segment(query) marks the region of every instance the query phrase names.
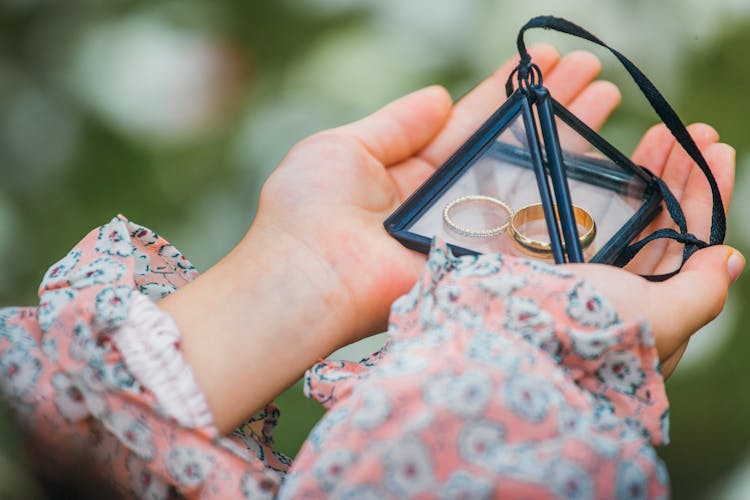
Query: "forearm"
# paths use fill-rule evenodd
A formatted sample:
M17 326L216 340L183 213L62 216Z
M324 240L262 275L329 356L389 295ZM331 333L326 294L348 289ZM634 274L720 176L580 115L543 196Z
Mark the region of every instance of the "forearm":
M233 251L199 278L161 301L159 305L174 318L182 333L182 349L213 414L215 424L223 433L232 429L298 379L307 368L339 347L340 331L346 329L350 316L346 311L347 296L341 288L334 272L297 241L281 232L256 224Z

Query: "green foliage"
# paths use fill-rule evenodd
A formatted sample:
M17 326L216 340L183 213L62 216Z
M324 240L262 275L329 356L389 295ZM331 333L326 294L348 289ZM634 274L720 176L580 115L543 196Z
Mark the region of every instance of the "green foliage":
M48 266L66 253L84 234L119 212L160 232L203 268L222 256L250 222L261 183L287 148L308 132L356 118L381 104L382 100L434 81L446 85L457 96L493 69L490 65L511 52L518 20L538 13L529 7L517 16L518 2L466 1L464 24L454 30L450 19L435 36L429 21L439 22L440 8L413 14L414 26L391 14L408 12L409 2L251 1L224 0L68 2L10 0L0 3L0 305L34 304L37 284ZM231 85L215 116L194 133L172 142L128 130L96 106L93 97L76 85L75 69L80 62L80 45L91 30L137 17L156 21L177 31L218 40L232 66ZM729 341L718 353L688 370L679 369L667 389L671 400L672 444L659 452L668 464L676 498L703 497L746 456L750 442L750 392L746 390L750 339L742 332L750 311L741 306ZM686 122L698 120L711 123L744 159L750 151L750 137L744 131L750 105L744 90L750 74L746 51L750 43L749 18L737 16L717 24L712 36L684 48L677 41L680 60L641 66L662 87L667 82L674 94L667 94ZM608 23L605 13L596 19L594 11L627 12L630 20L652 21L671 6L681 16L690 10L680 2L620 2L588 11L582 0L561 7L562 13L603 35L631 57L644 30L625 48L631 36L627 23ZM277 399L282 415L275 439L281 451L293 456L324 409L303 397L299 383ZM614 78L625 88L625 104L605 130L616 144L631 146L655 118L611 59L603 55L606 76ZM16 429L0 404L0 460L19 454ZM346 53L348 43L353 47L352 67L339 68L330 59ZM750 284L742 280L732 294L741 305L750 299ZM659 49L673 35L666 29L645 42ZM135 88L146 71L137 59L129 62ZM376 63L358 57L393 63L387 75L367 67ZM314 85L349 76L353 78L322 89ZM677 31L688 37L692 26L679 20ZM733 226L735 244L742 246L741 224ZM406 30L393 44L396 21ZM339 69L337 74L318 74L319 67ZM319 49L332 39L339 51ZM616 33L601 32L598 25L614 27ZM499 39L507 51L495 54ZM367 81L370 89L349 88Z

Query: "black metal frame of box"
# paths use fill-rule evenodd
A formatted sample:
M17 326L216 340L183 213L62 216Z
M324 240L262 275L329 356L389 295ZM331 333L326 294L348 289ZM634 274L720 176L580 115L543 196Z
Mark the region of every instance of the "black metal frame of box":
M529 147L528 151L506 145L496 154L503 154L503 160L534 169L554 250L558 219L564 239L557 238L557 253L553 253L556 262L583 262L567 184L567 176L620 193L630 184L632 177L638 177L645 183L642 204L633 216L591 257L590 262L613 264L628 244L640 234L661 210L662 196L654 176L648 171L634 164L623 154L552 98L542 86L518 89L445 163L384 222L385 229L407 247L425 253L429 251L432 238L408 230L472 165L474 160L488 149L515 118L521 114ZM623 170L618 171L588 157L567 154L563 159L553 117L559 118ZM479 252L453 244L448 245L456 255L478 254ZM533 105L537 108L544 147L542 148L533 110ZM552 181L555 204L550 200L549 180ZM553 215L554 205L560 207L559 219ZM570 213L565 217L566 206ZM632 174L629 178L622 171Z

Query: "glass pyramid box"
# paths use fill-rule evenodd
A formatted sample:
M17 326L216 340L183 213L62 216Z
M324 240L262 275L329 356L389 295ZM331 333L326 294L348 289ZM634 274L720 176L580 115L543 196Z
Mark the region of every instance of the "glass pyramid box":
M383 223L387 231L409 248L427 253L434 237L445 240L456 255L495 253L532 257L553 262L593 262L613 264L629 243L639 235L660 211L662 198L654 176L645 169L636 165L552 98L543 87L519 89L410 197Z

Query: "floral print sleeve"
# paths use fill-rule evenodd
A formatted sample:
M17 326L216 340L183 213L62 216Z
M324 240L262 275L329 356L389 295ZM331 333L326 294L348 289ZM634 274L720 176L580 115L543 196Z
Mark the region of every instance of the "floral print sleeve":
M195 278L198 274L184 256L157 234L120 216L91 233L46 273L39 291L39 308L0 308L0 388L30 430L48 446L70 452L71 447L82 446L93 453L115 487L127 497L166 498L175 492L188 497L215 498L274 498L290 461L273 449L272 435L279 411L271 404L228 437L221 437L213 426L205 401L179 351L179 331L170 317L155 307L154 302Z
M435 244L422 279L392 306L388 342L382 350L361 362L322 361L308 370L305 392L329 408L300 451L282 489L281 498L495 498L657 498L669 496L667 472L651 446L667 443L668 406L652 336L645 323L620 323L613 309L586 283L559 268L534 261L494 255L455 258L442 243Z
M442 243L434 246L424 275L411 292L393 303L387 347L359 363L324 361L309 369L305 392L331 409L309 437L285 481L290 461L273 448L273 431L280 413L272 403L229 436L220 436L181 353L177 326L153 303L198 276L186 258L157 234L120 216L94 231L46 273L41 287L39 308L0 308L0 388L28 426L51 447L86 447L106 469L114 486L128 497L165 498L177 493L185 497L220 498L326 497L351 498L408 497L432 498L545 497L584 498L656 498L668 495L666 472L651 446L667 442L667 402L650 331L643 323L620 324L614 312L587 284L553 266L495 255L454 258Z

